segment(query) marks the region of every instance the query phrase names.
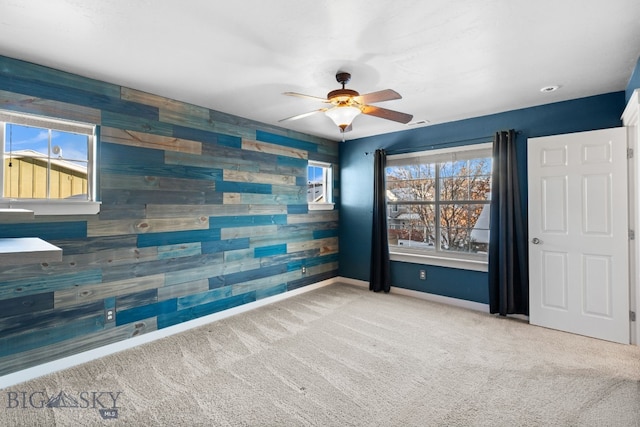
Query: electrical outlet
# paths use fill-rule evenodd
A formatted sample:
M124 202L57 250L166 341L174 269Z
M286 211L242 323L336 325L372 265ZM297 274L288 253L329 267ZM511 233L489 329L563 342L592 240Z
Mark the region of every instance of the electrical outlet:
M105 312L105 321L108 322L114 322L115 320L115 310L113 309L106 309Z
M426 280L426 270L420 270L419 275L420 280Z
M307 269L306 266L302 266L301 269L301 271L303 275L307 273Z

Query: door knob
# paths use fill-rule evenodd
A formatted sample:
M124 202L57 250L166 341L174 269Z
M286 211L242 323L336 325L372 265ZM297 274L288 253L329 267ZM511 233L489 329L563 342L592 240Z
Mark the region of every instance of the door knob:
M536 245L541 243L540 239L538 238L533 238L532 241L533 244L537 244Z

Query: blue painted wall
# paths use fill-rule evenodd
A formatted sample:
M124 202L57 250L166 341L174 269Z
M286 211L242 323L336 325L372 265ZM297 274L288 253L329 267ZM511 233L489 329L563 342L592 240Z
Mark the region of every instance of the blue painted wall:
M625 105L625 92L618 92L529 108L492 115L345 142L340 145L341 173L340 254L339 271L341 276L368 281L371 234L373 165L373 156L368 154L382 147L389 153L417 151L448 146L488 142L496 131L514 129L519 132L517 139L517 156L520 167L520 180L523 190L522 202L526 209L526 142L528 138L621 126L620 117ZM487 273L432 266L426 266L427 280L419 280L418 270L426 267L411 263L391 262L391 279L394 286L488 304Z
M633 73L632 73L625 92L625 98L627 103L631 97L634 90L640 88L640 58L638 58Z
M25 223L0 217L0 237L39 237L63 248L63 261L0 267L0 376L8 373L139 335L334 277L338 271L338 211L307 211L307 160L330 162L339 170L337 143L127 88L0 56L0 108L99 124L98 158L100 215L40 216ZM105 322L104 311L108 307L116 310L116 322ZM335 173L334 194L339 202L338 177Z

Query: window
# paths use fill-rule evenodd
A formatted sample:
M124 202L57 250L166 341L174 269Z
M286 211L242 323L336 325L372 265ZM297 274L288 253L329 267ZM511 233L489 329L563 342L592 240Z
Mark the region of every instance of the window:
M0 139L3 143L3 161L0 165L0 208L22 208L32 210L36 215L95 214L99 209L99 203L95 202L95 125L21 114L12 112L0 111Z
M486 271L486 267L489 239L489 224L492 162L491 143L408 154L387 156L386 183L389 248L392 260L397 260Z
M328 163L313 161L309 161L307 173L307 202L310 210L330 210L334 208L333 197L333 182L332 165Z

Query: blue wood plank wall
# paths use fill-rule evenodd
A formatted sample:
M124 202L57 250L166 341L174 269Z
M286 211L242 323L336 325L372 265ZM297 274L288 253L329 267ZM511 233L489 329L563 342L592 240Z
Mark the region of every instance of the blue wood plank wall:
M0 56L0 108L67 119L86 121L100 125L98 193L102 203L99 216L39 216L27 223L11 223L0 219L0 237L40 237L63 248L63 262L0 267L0 375L139 335L337 276L338 266L338 211L308 211L306 203L306 168L308 160L326 161L338 166L338 143L289 131L188 104ZM116 322L105 322L104 309L116 307ZM338 196L338 181L334 182L334 195Z

